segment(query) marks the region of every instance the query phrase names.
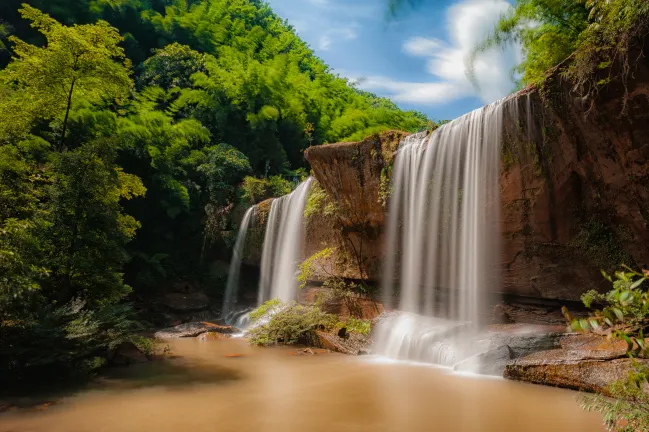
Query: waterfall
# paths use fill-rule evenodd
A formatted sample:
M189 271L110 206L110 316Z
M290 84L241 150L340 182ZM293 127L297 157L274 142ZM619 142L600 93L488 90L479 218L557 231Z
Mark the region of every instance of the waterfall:
M227 320L234 307L237 303L237 294L239 286L239 279L242 256L248 229L254 217L256 205L248 209L244 215L237 236L230 265L223 306L221 312L221 316Z
M285 302L295 300L297 296L297 268L302 245L304 230L303 216L308 194L312 181L311 177L299 185L292 193L273 200L267 219L267 223L262 254L261 271L258 299L259 304L271 299L279 299Z
M389 206L386 256L383 280L383 302L390 306L395 295L395 280L398 276L400 314L380 324L376 338L376 352L389 356L450 365L464 357L454 340L477 326L484 304L483 298L499 281L499 222L500 200L499 186L500 152L502 134L503 102L499 101L475 111L444 125L430 135L418 134L407 137L401 145L397 154L392 179L393 190Z

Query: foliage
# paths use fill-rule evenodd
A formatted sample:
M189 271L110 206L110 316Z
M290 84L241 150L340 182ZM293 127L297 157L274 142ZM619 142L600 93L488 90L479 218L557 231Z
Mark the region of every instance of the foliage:
M29 5L24 5L21 11L22 16L32 22L32 26L44 35L48 43L43 48L26 43L15 35L8 38L13 44L14 59L0 75L0 81L11 89L9 96L0 101L0 110L4 118L0 125L0 137L25 137L36 120L56 120L61 148L64 144L68 117L76 96L93 103L106 101L119 103L124 101L128 95L131 84L128 60L124 60L124 51L119 45L122 39L118 32L103 21L90 25L66 27Z
M469 61L469 72L475 82L473 66L478 53L486 51L497 46L501 46L516 42L522 45L524 60L515 68L515 73L520 74L522 84L538 83L544 80L547 71L565 59L577 48L580 35L587 28L588 11L582 1L566 0L517 0L513 8L509 9L501 18L490 35L475 48Z
M645 346L644 333L649 326L649 293L641 288L649 273L645 276L624 266L627 271L619 271L615 273L615 280L610 276L602 271L603 276L613 284L613 289L605 294L600 294L592 290L582 295L582 301L586 307L590 308L595 304L603 305L603 309L595 309L588 318L570 320L570 326L572 330L606 330L615 337L626 341L628 345L628 351L635 356L645 357L649 355L649 346ZM566 310L566 316L570 316Z
M336 328L346 328L347 332L356 333L368 336L371 331L371 320L366 320L350 317L344 321L336 323Z
M104 364L104 360L109 352L125 341L135 341L141 344L142 339L133 336L133 332L141 328L133 319L133 311L129 305L121 304L106 305L92 310L81 299L75 299L61 307L48 306L28 320L12 321L1 321L0 326L0 343L3 348L0 352L0 381L11 385L27 381L52 380L88 373Z
M310 279L311 280L316 273L317 269L316 266L321 260L325 260L329 258L333 252L333 248L325 248L312 255L312 256L303 261L298 267L298 276L299 288L304 288Z
M283 177L278 175L265 178L256 178L249 176L245 177L240 187L241 197L244 202L252 204L256 204L270 198L283 196L291 192L293 184Z
M326 309L335 304L343 304L352 316L362 316L362 310L360 302L363 294L368 294L369 288L363 283L359 284L330 273L323 263L331 257L335 250L332 248L326 248L310 256L298 266L298 276L299 288L304 288L311 279L318 273L327 277L323 283L324 290L319 293L316 302L317 306Z
M388 201L392 194L392 186L391 182L392 174L392 162L382 169L380 176L379 189L378 196L379 194L379 202L384 208L387 207Z
M137 328L130 306L122 301L132 288L123 282L123 266L128 258L125 246L134 236L139 224L133 217L123 212L122 203L145 194L146 189L139 178L125 172L117 163L117 144L112 132L116 116L107 107L116 107L130 92L129 68L118 45L121 40L119 34L105 23L66 27L31 7L25 5L21 11L44 36L48 43L40 48L13 37L15 59L0 74L7 96L0 101L0 133L3 151L0 160L0 270L0 342L3 346L1 374L3 381L14 383L24 379L38 379L87 372L102 364L102 359L121 342L129 339Z
M251 312L249 314L250 321L253 323L257 321L264 316L265 316L272 310L276 309L282 305L281 301L278 299L273 299L267 301L258 307L258 308Z
M308 147L384 129L420 130L428 120L419 113L402 111L389 101L358 90L331 71L266 4L255 0L165 1L32 0L21 7L20 0L0 1L0 254L0 323L2 334L2 372L25 378L33 370L46 376L75 370L86 372L101 364L109 349L134 331L133 318L127 311L129 296L150 297L161 287L182 279L208 283L211 265L230 256L234 208L291 191L292 183L284 179L307 176L302 151Z
M594 411L604 414L604 424L609 431L622 432L649 432L649 397L643 388L649 380L649 368L636 365L635 370L631 372L627 380L614 383L610 388L610 392L613 398L609 398L598 395L591 395L582 397L582 407L588 411Z
M649 32L649 3L644 0L586 0L586 5L590 10L590 24L580 36L579 43L572 62L566 74L575 84L582 94L596 94L601 87L610 82L616 76L620 76L626 92L626 82L634 64L643 54L637 53L637 58L631 58L633 45L639 43ZM616 65L618 69L610 69Z
M649 276L649 271L645 270L639 273L623 265L625 270L614 273L614 278L602 271L603 276L613 284L613 289L605 294L600 294L595 291L590 291L581 296L585 307L592 308L596 304L601 305L603 309L594 309L588 318L580 319L573 319L564 306L564 314L569 321L571 330L596 331L627 342L627 354L633 359L640 357L649 358L649 348L646 344L645 334L649 328L649 293L640 287ZM605 425L609 430L619 432L649 431L649 396L646 392L646 387L649 383L649 366L645 363L640 363L634 360L633 368L626 380L622 380L611 385L610 390L613 399L598 395L582 397L582 404L585 409L603 413Z
M316 179L312 182L304 212L305 223L308 223L317 214L321 214L327 217L334 216L337 211L337 207L328 197L326 192Z
M159 87L167 91L173 88L183 88L191 86L191 76L196 73L205 73L207 70L206 65L208 56L193 50L188 46L177 43L172 43L163 48L154 50L154 55L149 58L143 63L142 72L138 78L138 83L142 88L154 86Z
M5 50L6 50L6 47L4 39L8 36L9 32L9 29L7 25L1 21L0 22L0 51Z
M316 329L328 330L334 327L337 321L335 316L321 311L318 307L300 305L294 302L286 304L282 304L270 318L268 322L252 328L247 334L250 343L258 345L269 345L278 343L289 344L296 344L306 332Z
M592 95L597 93L599 88L619 75L624 85L636 58L629 58L631 47L642 40L649 30L649 4L644 0L517 0L514 6L497 23L492 33L475 48L469 61L468 72L475 84L474 67L477 54L498 46L519 42L522 46L524 58L513 73L520 75L522 84L539 83L544 81L548 70L573 54L573 58L565 74L570 78L582 95ZM611 65L619 65L618 69L611 69Z

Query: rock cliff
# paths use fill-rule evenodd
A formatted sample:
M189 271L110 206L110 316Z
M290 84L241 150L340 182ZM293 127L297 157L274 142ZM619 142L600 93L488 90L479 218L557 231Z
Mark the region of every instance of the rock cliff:
M649 262L649 97L649 58L646 54L625 82L615 81L601 89L593 104L573 94L571 84L563 79L560 67L553 71L543 86L527 88L508 98L504 117L500 183L501 187L501 212L503 292L535 297L574 300L589 289L605 290L608 286L599 273L601 268L612 269L621 263L646 267ZM315 177L339 212L334 218L319 210L309 222L307 255L332 244L344 244L347 250L329 260L329 270L348 277L364 276L373 280L379 279L383 244L382 238L391 163L398 143L405 136L397 131L368 138L360 143L343 143L311 147L305 153ZM358 265L346 264L344 254L355 260Z

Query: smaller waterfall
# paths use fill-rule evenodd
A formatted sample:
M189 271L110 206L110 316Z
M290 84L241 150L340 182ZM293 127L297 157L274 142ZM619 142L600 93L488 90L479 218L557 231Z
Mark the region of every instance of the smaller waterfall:
M279 299L284 302L295 300L297 296L297 269L302 243L304 231L303 216L308 194L312 181L311 177L299 185L292 193L276 199L272 202L268 217L262 254L261 271L258 299L259 304L272 299Z
M242 220L234 247L229 270L224 301L221 313L222 317L227 319L234 306L237 304L237 294L239 286L239 279L242 256L246 237L249 226L254 218L256 206L252 206L247 210Z

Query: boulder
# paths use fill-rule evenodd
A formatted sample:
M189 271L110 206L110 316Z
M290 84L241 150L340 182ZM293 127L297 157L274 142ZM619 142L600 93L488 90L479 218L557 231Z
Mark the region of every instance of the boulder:
M560 343L561 348L565 350L579 350L606 351L614 358L625 356L628 346L623 340L614 339L601 335L593 333L575 333L573 334L569 334L561 338Z
M168 339L190 337L195 337L204 333L212 332L215 333L219 333L229 335L239 332L239 330L231 326L220 325L208 322L190 322L157 331L154 336L159 339Z
M199 311L208 309L210 305L210 300L208 296L200 292L195 292L191 293L169 293L164 295L163 300L164 305L173 311L182 313L187 312Z
M359 355L368 353L372 342L368 337L357 333L348 333L345 338L340 337L336 334L329 333L324 331L312 331L305 336L301 342L311 346L350 355Z
M632 360L628 358L619 358L617 351L601 350L567 350L560 349L538 352L514 361L505 367L504 377L509 379L603 394L610 395L609 386L616 381L625 379L632 368ZM649 365L649 360L638 360L641 364Z
M507 346L511 351L511 359L523 357L535 352L539 351L555 349L560 347L560 341L564 334L554 327L550 326L544 326L522 325L515 324L511 325L492 326L489 337L492 347Z
M220 340L227 339L232 337L232 335L228 333L224 333L208 331L197 336L197 339L202 342L207 342Z
M458 372L467 372L485 375L502 376L504 370L506 366L514 357L514 353L508 345L502 345L488 351L469 358L455 365L454 370Z

